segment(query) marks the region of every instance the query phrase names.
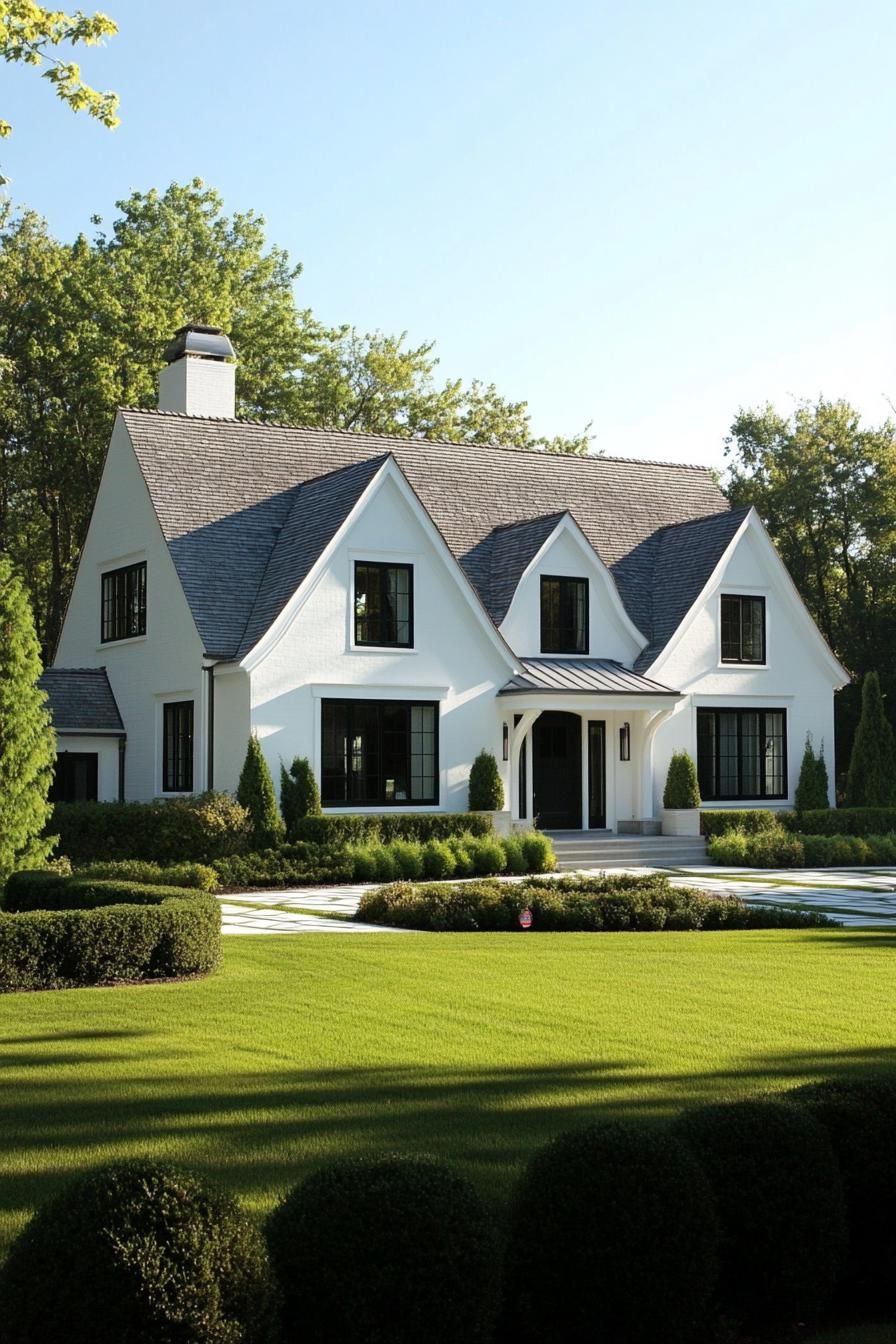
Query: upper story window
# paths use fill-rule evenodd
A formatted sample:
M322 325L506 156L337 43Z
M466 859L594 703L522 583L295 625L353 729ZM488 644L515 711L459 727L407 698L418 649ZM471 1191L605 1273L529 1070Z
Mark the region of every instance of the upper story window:
M146 561L121 568L102 574L102 642L108 642L146 635Z
M405 564L390 564L359 561L355 563L354 606L354 639L357 646L413 648L413 566Z
M764 664L766 660L765 619L765 597L755 596L723 595L721 599L721 661L728 663Z
M588 654L588 579L557 576L541 576L541 652L546 653L563 653Z

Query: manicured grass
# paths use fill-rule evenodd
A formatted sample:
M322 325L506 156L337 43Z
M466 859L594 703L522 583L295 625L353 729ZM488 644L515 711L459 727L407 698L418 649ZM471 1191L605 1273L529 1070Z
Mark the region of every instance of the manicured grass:
M563 1128L602 1115L664 1116L686 1104L788 1086L810 1078L896 1069L896 938L892 932L821 930L804 932L607 935L400 935L227 937L223 970L202 981L0 997L0 1172L0 1245L71 1173L112 1158L146 1154L182 1163L220 1181L260 1213L309 1165L333 1154L366 1150L428 1151L461 1163L499 1208L514 1174L536 1146Z

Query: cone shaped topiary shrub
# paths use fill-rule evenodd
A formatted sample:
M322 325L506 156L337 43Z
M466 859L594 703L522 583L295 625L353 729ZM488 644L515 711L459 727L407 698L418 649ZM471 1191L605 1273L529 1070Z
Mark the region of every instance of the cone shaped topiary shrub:
M788 1325L817 1315L831 1295L841 1271L846 1242L845 1212L839 1172L826 1132L805 1109L768 1101L743 1101L688 1110L674 1123L673 1132L687 1143L705 1171L714 1194L721 1231L721 1253L717 1303L720 1314L752 1326Z
M795 807L798 812L829 808L828 790L828 775L823 753L823 745L819 755L815 754L811 733L807 733L799 777L794 797Z
M673 754L669 766L663 796L663 806L668 809L692 809L700 807L701 801L695 764L687 752L681 751Z
M258 850L272 848L284 839L284 825L278 809L271 775L257 737L254 733L249 738L246 755L236 791L237 801L248 811L252 833L252 848Z
M483 749L474 760L469 777L469 811L500 811L504 804L504 791L495 755Z
M139 1161L110 1165L77 1180L39 1210L13 1246L0 1275L0 1330L4 1344L191 1344L267 1344L276 1315L275 1287L262 1234L231 1198L204 1187L196 1177L156 1163Z
M267 1232L273 1265L283 1292L283 1338L286 1344L307 1340L325 1344L485 1344L491 1337L498 1251L492 1224L469 1181L443 1164L428 1159L390 1156L377 1158L340 1160L323 1167L292 1190L268 1220Z
M877 672L871 672L866 675L862 687L862 710L854 741L847 777L845 802L847 807L887 807L896 804L896 753L893 730L886 716Z
M280 794L280 806L288 840L294 840L298 838L299 823L304 817L321 815L322 811L319 788L310 763L307 758L297 757L293 761L288 771L282 763L280 774L281 783Z
M849 1253L840 1292L844 1305L854 1309L892 1309L896 1301L893 1285L893 1267L896 1257L896 1085L862 1080L831 1080L795 1089L786 1099L805 1108L825 1128L841 1170L849 1232Z
M529 1344L555 1339L564 1343L654 1344L695 1339L715 1282L716 1229L709 1186L691 1153L674 1138L617 1122L563 1134L536 1152L519 1184L512 1205L500 1339Z

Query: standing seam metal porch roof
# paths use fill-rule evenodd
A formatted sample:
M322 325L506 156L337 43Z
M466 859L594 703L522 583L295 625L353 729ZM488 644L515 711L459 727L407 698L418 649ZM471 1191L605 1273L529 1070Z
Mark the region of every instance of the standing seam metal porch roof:
M596 456L582 457L150 411L124 410L121 414L206 651L218 657L239 657L261 637L349 512L385 456L392 455L497 625L501 623L523 571L564 512L569 512L612 575L628 614L649 643L638 664L644 668L657 656L700 591L746 514L732 511L708 468Z
M576 658L520 658L524 673L510 678L498 695L510 695L531 692L567 693L610 695L638 695L680 698L681 693L629 670L615 660Z

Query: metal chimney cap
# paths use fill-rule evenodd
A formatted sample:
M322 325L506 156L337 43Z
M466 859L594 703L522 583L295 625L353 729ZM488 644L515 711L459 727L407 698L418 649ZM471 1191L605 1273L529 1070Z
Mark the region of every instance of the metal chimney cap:
M196 357L221 362L229 358L235 358L235 351L229 339L221 328L192 323L179 328L165 349L163 357L168 365L186 356Z

